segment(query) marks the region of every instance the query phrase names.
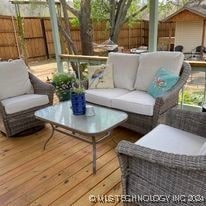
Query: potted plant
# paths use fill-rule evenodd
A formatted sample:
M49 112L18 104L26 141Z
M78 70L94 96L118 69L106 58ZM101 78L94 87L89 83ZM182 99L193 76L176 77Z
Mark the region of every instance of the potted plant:
M72 88L71 93L71 101L73 113L75 115L84 115L86 111L86 105L85 94L84 89L85 91L84 87L79 84L79 86L75 87Z
M55 73L53 76L52 80L52 84L54 85L56 92L57 98L58 96L59 101L63 101L70 100L70 95L72 86L76 79L74 75L73 74L65 73Z

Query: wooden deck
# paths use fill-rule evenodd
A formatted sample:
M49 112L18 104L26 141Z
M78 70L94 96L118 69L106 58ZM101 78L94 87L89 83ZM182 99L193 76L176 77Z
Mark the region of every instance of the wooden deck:
M115 151L116 144L123 139L134 141L138 139L139 135L129 130L119 127L112 132L112 137L97 146L97 175L92 175L92 146L68 136L59 133L55 133L54 137L48 145L46 151L43 151L43 145L51 130L48 124L44 129L34 134L28 136L15 138L7 138L0 134L0 205L21 206L27 205L44 206L51 205L62 206L77 205L75 206L100 205L103 203L97 202L96 204L89 201L89 195L114 195L121 194L120 170ZM45 80L55 68L55 64L52 63L48 65L32 67L31 69L36 75ZM108 203L108 205L122 205L120 202Z

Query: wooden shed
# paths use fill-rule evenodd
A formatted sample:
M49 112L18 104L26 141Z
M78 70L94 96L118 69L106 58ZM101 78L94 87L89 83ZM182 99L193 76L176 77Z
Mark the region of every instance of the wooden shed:
M174 41L175 46L180 45L184 46L183 52L190 52L198 46L203 45L201 46L206 46L206 37L205 33L206 25L205 27L206 21L206 7L200 4L198 5L192 5L184 7L171 15L164 20L164 21L169 22L176 22L175 31L175 43Z

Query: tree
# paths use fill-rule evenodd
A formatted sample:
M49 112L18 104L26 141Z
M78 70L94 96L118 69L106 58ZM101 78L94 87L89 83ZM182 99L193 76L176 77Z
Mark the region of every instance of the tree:
M109 1L110 7L109 6L110 18L110 36L111 40L117 43L118 37L120 30L124 23L126 23L132 18L133 18L139 14L139 13L147 8L147 5L146 5L139 9L137 9L137 5L134 6L136 6L136 10L135 12L130 14L131 15L126 15L130 12L128 12L132 5L132 3L135 1L129 0L121 0L117 1L115 0L111 0Z
M205 0L168 0L170 1L166 0L161 0L163 1L159 2L159 13L160 19L164 19L165 18L176 11L184 6L197 6L203 3L204 3Z
M110 39L116 43L117 43L119 33L122 26L133 18L135 18L139 13L147 8L147 6L140 7L140 0L74 0L74 5L73 7L69 4L64 1L66 0L61 0L63 7L66 7L72 14L78 18L80 27L80 31L82 51L83 54L89 55L93 54L92 37L92 20L100 21L104 20L109 22L109 27Z
M109 22L109 26L110 38L113 42L117 43L119 33L124 23L127 23L132 20L136 18L141 12L147 8L147 5L141 7L141 4L139 0L98 0L93 0L92 8L92 15L93 19L99 20L101 21L102 19L110 21Z
M71 44L71 52L75 54L76 53L72 41L69 27L67 9L78 19L80 27L80 34L81 40L82 54L87 55L93 55L93 49L92 21L99 21L106 20L109 24L109 28L110 38L113 42L117 43L120 30L124 23L127 23L136 18L143 11L149 6L146 5L142 6L140 0L73 0L75 6L72 6L64 0L60 0L63 6L64 16L66 20L65 24L66 26L66 30L61 29L68 40L68 44ZM204 0L162 0L159 4L160 17L165 18L168 13L175 11L184 5L191 4L199 4Z
M64 27L61 23L59 19L58 22L58 23L60 30L63 34L63 35L67 41L67 46L70 54L77 54L77 50L71 37L71 33L69 20L68 13L66 7L66 1L64 0L60 0L60 1L62 5L64 18L63 21L64 19L65 29Z
M78 3L80 3L80 8L78 9L73 7L67 3L66 2L65 0L60 0L60 1L62 4L64 12L64 17L66 17L66 22L68 19L68 15L66 10L65 12L65 9L69 10L72 14L78 18L80 26L80 34L82 53L84 55L91 55L93 54L92 33L92 29L91 10L91 0L82 0ZM67 22L66 25L68 34L69 32L69 26Z

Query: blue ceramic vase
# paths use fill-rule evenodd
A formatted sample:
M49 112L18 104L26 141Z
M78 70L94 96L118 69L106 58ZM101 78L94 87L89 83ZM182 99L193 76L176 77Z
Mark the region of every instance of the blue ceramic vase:
M73 114L76 115L85 115L86 110L86 106L85 93L79 93L81 94L75 93L71 93L71 99Z

